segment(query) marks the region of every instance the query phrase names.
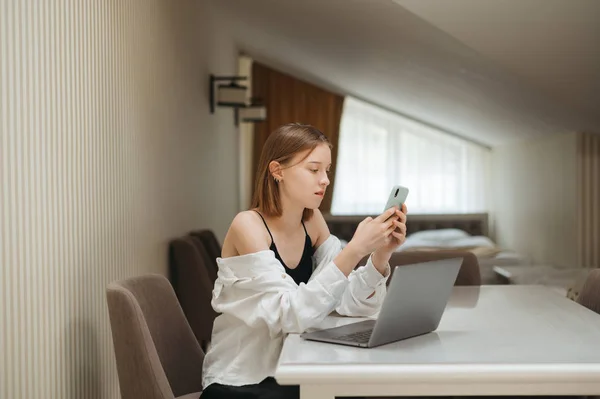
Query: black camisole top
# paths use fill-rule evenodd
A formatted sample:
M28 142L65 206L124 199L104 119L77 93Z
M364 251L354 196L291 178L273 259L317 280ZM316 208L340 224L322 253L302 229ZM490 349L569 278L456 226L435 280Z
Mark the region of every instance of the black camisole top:
M302 222L306 237L305 240L304 249L299 263L295 268L290 268L285 264L280 255L275 244L273 237L263 216L258 212L257 212L261 218L271 238L272 242L269 249L273 251L276 257L282 264L286 272L298 285L301 283L307 283L313 272L313 267L312 258L314 251L310 237L307 232L304 223Z

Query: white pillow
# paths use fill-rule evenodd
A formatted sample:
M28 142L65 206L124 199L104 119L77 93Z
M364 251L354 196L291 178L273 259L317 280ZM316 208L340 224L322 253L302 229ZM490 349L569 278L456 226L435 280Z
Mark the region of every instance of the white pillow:
M489 238L485 236L470 236L470 237L447 241L448 245L456 248L467 247L482 247L493 248L497 245Z
M495 243L487 237L483 236L469 236L455 239L437 240L428 239L413 235L408 237L403 245L399 247L398 251L403 251L415 248L436 248L449 249L472 248L496 248Z
M417 240L431 241L436 242L441 242L460 239L469 237L470 235L466 232L462 230L453 228L447 228L449 229L427 230L421 231L411 234L410 238Z

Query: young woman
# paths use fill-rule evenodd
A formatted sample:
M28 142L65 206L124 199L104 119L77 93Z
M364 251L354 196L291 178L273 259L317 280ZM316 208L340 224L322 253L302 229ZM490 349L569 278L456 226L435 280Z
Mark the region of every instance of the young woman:
M212 306L219 314L214 323L211 344L205 358L203 372L203 399L228 398L299 398L299 387L279 386L273 377L284 339L287 333L300 333L316 325L333 311L349 316L370 316L379 311L386 291L386 280L390 273L388 261L395 249L405 241L406 209L391 208L375 218L367 218L359 224L352 239L343 249L339 240L331 234L318 208L330 182L328 176L331 165L331 145L322 132L309 125L289 124L279 128L268 137L259 161L252 209L238 214L234 219L224 240L221 257L217 259L219 269L213 292ZM356 265L367 255L371 255L365 265L355 269Z

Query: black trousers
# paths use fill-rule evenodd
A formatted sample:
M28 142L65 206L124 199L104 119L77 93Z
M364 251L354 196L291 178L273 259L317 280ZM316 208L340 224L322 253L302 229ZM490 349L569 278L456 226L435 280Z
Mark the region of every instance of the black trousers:
M283 386L278 384L274 378L269 377L258 384L239 386L231 386L214 383L204 389L200 399L299 399L299 386Z
M257 384L238 386L231 386L214 383L205 388L202 393L201 399L299 399L299 386L283 386L278 384L274 378L269 377Z
M277 383L274 378L268 377L260 383L256 384L241 386L231 386L214 383L204 389L200 399L299 399L299 386L282 386ZM589 399L600 398L600 396L595 397L575 396L538 397L532 396L523 397L519 396L497 396L449 397L444 397L428 398L431 399L533 399L537 398L554 399ZM406 397L412 399L427 399L427 397L420 398L412 397Z

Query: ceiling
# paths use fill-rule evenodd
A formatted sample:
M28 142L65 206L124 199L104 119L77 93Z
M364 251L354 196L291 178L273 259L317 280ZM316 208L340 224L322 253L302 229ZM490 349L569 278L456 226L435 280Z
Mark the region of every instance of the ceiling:
M600 15L600 0L505 0L496 2L475 0L295 0L214 0L223 22L229 26L240 49L258 61L343 94L353 95L487 146L496 146L516 140L548 134L582 130L600 132L600 43L600 32L591 15Z
M554 98L589 113L598 115L600 108L600 0L508 0L496 1L462 0L443 1L435 0L396 0L396 2L433 25L446 32L503 68L517 75Z

